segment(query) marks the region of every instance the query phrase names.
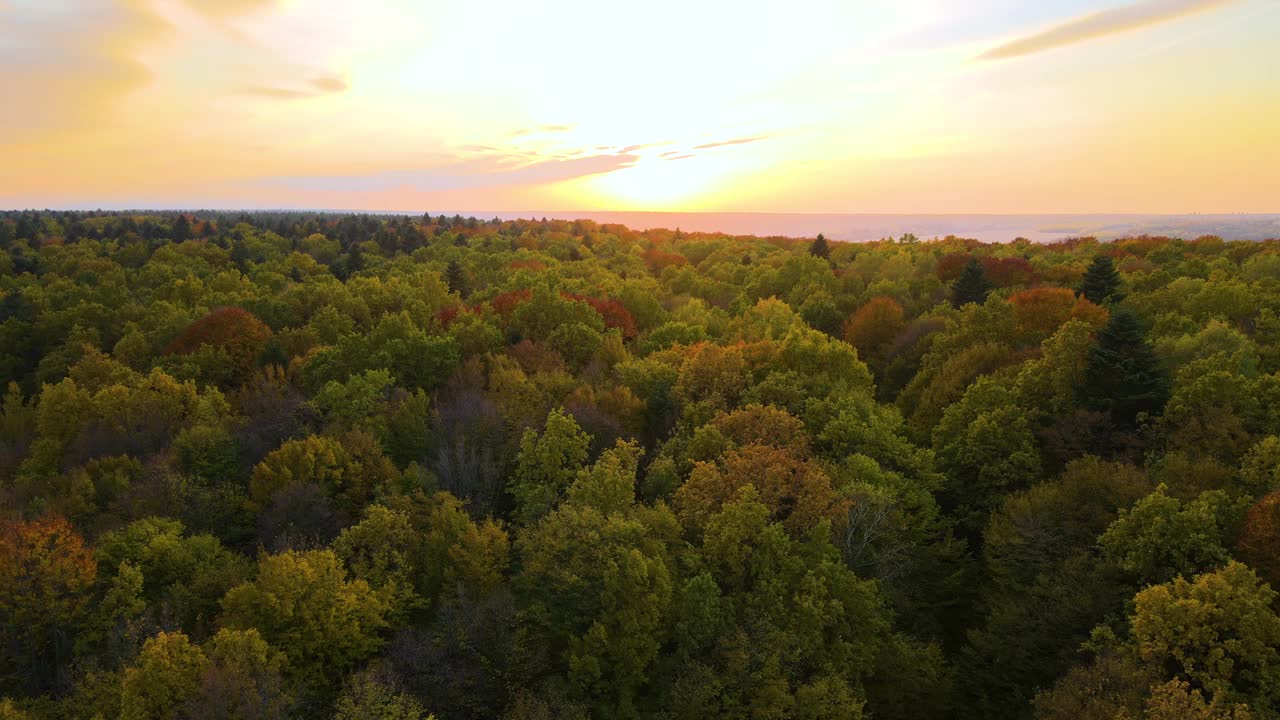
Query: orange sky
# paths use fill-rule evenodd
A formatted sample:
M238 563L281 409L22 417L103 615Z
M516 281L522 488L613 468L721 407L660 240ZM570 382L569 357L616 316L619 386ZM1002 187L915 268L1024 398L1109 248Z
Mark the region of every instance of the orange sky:
M897 0L892 3L857 0L657 0L635 5L582 0L431 2L407 0L0 0L0 207L284 207L422 210L625 210L821 212L1280 212L1280 3L1275 0Z

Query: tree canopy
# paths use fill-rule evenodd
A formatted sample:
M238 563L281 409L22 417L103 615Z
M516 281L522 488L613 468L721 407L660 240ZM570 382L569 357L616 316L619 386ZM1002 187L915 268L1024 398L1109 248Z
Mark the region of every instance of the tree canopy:
M737 237L576 221L285 212L21 212L0 212L0 719L65 720L136 718L546 719L1239 720L1280 717L1280 561L1280 243L1153 237L988 244L954 236L847 243L824 238Z

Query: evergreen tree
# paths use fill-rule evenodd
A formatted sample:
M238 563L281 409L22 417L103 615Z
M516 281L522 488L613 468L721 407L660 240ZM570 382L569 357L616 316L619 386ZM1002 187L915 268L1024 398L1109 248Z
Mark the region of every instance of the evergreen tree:
M465 298L469 291L467 287L467 279L464 271L460 263L455 260L451 260L446 267L445 280L451 292L456 292L460 296Z
M830 255L830 248L828 242L823 234L818 234L810 246L809 253L814 256L828 260Z
M249 252L247 246L242 237L236 236L232 243L230 254L230 260L242 273L247 271L249 256Z
M31 215L23 213L19 218L16 224L15 233L17 239L37 240L39 234L39 224L36 218Z
M990 284L986 278L983 266L976 258L971 258L952 285L952 301L954 306L958 308L969 303L983 304L990 289Z
M192 236L191 226L185 214L179 214L173 224L171 233L173 242L180 243L189 240Z
M1119 302L1124 299L1124 295L1120 288L1121 279L1115 268L1112 258L1104 255L1099 255L1094 257L1083 278L1078 292L1092 302L1098 305Z
M1097 342L1090 351L1082 391L1082 399L1087 407L1109 414L1113 422L1120 426L1133 427L1140 412L1155 415L1161 412L1169 396L1168 378L1136 315L1128 310L1116 309L1107 324L1098 334Z
M346 270L348 275L352 275L359 272L364 269L365 263L360 243L352 243L348 251L346 263Z

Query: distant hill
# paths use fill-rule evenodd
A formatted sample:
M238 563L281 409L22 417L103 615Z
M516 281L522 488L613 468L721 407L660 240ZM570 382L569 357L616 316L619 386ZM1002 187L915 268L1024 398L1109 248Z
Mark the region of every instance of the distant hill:
M498 217L505 220L531 217L557 219L589 219L605 223L620 223L636 229L659 228L679 228L687 231L718 232L736 235L776 235L805 237L822 233L830 238L848 241L865 241L912 233L923 239L951 235L974 238L989 242L1006 242L1021 236L1036 241L1050 241L1067 237L1090 236L1106 239L1145 234L1191 239L1205 235L1216 235L1228 240L1260 240L1280 237L1280 214L1200 214L1178 215L1106 214L1001 215L975 214L834 214L625 212L459 211L463 216Z

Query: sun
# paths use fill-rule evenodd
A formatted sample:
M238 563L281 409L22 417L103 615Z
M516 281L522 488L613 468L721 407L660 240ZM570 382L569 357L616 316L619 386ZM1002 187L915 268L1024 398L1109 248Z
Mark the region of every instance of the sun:
M717 197L728 191L734 180L734 172L739 163L723 156L686 154L667 157L643 158L634 165L605 174L594 176L578 181L577 194L584 200L600 205L629 210L657 210L694 211L706 209L713 204Z

